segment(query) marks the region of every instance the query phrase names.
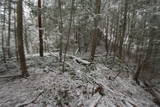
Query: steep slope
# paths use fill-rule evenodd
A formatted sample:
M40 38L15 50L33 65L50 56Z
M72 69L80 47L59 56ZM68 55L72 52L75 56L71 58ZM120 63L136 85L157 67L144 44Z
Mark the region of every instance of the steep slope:
M0 78L0 107L33 107L159 107L152 101L153 97L141 87L136 84L132 79L129 73L124 72L120 70L118 66L115 64L112 65L112 69L107 63L104 63L105 58L101 57L97 57L95 62L89 66L77 63L77 61L70 57L67 57L66 66L66 72L62 73L61 70L62 64L58 62L58 59L55 54L53 55L42 58L36 57L37 56L32 57L28 57L27 61L29 70L31 76L25 79L23 78L18 78L14 76L18 74L15 62L10 62L10 64L7 64L8 70L4 69L2 74ZM5 68L2 64L0 69ZM125 65L121 65L126 69Z

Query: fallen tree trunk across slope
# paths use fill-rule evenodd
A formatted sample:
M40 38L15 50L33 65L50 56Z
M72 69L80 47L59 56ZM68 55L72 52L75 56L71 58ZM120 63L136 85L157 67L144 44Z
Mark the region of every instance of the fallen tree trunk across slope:
M153 100L154 102L160 106L160 90L156 89L158 88L153 88L151 87L151 83L147 81L144 82L144 83L147 88L148 88L147 91L154 97L155 97Z

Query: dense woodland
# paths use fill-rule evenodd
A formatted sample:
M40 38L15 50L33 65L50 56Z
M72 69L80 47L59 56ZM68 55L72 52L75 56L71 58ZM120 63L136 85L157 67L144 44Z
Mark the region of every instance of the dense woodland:
M160 23L160 0L0 0L0 83L0 107L83 107L156 107L160 106Z

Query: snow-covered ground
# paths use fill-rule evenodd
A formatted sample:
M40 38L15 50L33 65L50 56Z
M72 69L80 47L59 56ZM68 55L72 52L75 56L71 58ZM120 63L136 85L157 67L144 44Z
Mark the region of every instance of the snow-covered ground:
M95 63L90 66L86 66L76 62L76 61L68 57L66 63L66 69L64 73L62 71L62 64L58 61L57 54L53 54L46 57L40 58L35 56L28 55L27 62L28 70L31 77L25 78L14 77L18 74L18 67L15 61L11 61L6 64L1 64L0 67L0 107L159 107L152 101L153 97L147 92L142 88L135 83L130 76L128 76L126 72L122 72L118 77L115 76L119 73L114 69L118 69L116 67L110 68L105 63L101 58L96 57Z

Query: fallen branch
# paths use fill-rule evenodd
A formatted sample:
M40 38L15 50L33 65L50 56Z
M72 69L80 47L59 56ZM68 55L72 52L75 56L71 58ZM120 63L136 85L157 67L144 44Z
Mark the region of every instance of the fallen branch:
M66 54L67 57L74 60L78 63L84 65L90 65L92 63L88 61L80 58L72 55ZM59 54L57 53L49 53L52 55L58 57Z
M75 51L75 55L78 53L79 49L79 48Z
M75 57L74 60L78 63L84 65L90 65L92 63L90 62L86 60L85 60Z
M65 55L68 57L71 59L72 59L78 63L84 65L90 65L92 63L88 61L75 56L71 55Z
M156 104L160 106L160 94L158 90L159 89L155 89L150 86L152 84L146 81L144 82L145 86L149 89L145 90L147 91L154 97L155 97L153 100Z
M123 72L119 71L118 74L112 79L114 80Z
M160 93L157 93L159 92L155 89L152 89L151 92L151 94L155 97L154 102L160 106Z

